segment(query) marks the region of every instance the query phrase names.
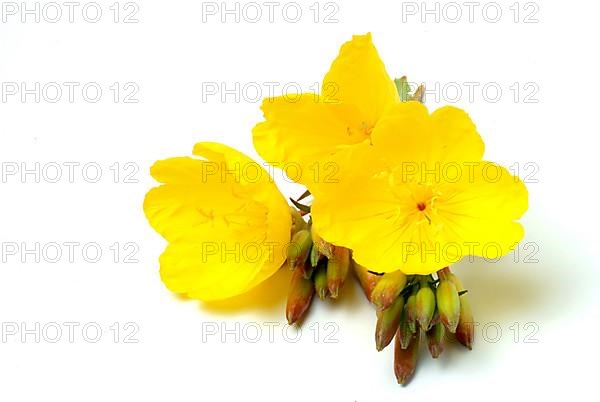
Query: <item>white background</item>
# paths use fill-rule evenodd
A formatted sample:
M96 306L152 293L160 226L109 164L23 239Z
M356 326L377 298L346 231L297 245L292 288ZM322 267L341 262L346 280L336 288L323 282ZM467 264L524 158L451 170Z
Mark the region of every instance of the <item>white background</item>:
M0 383L2 400L145 400L362 401L423 400L497 400L568 396L595 390L594 371L598 357L597 238L597 101L599 64L597 58L598 4L592 1L517 2L520 12L515 23L514 1L499 1L503 16L493 24L494 8L484 15L482 0L469 21L468 9L461 1L462 19L452 24L456 9L439 4L440 20L433 14L424 16L404 14L401 1L338 1L335 9L322 0L317 24L312 1L297 1L303 13L297 24L284 20L281 1L270 23L263 4L263 18L254 24L231 14L223 24L220 13L204 16L201 1L138 1L137 24L121 21L133 8L122 9L116 24L110 1L98 1L104 11L98 23L85 22L78 7L70 24L66 14L56 23L9 15L0 24L0 82L5 83L80 83L71 104L64 86L63 97L56 103L13 94L0 102L0 157L5 175L9 166L46 167L46 177L8 175L0 183L0 242L19 245L18 254L3 253L0 268L0 319L3 330L0 346ZM437 362L423 352L415 379L404 389L394 382L392 346L379 354L374 345L375 312L351 281L338 302L314 303L295 344L283 334L286 271L259 290L266 296L258 303L243 297L234 306L201 304L176 297L160 283L157 258L166 244L145 222L141 206L145 192L153 185L147 169L155 159L190 154L195 141L214 140L232 145L254 157L249 131L262 117L254 94L203 97L203 83L224 83L229 88L276 82L278 95L285 84L295 83L307 91L324 76L342 43L369 30L390 74L448 91L446 96L426 98L430 108L455 103L469 111L486 143L486 158L510 167L518 163L520 177L529 178L530 208L523 220L527 233L519 252L496 263L464 260L456 269L469 289L479 327L473 352L451 345ZM57 262L21 253L39 244L80 242L71 263L66 254ZM234 335L207 335L210 323L248 330L237 343ZM80 88L91 81L99 84L104 94L96 104L83 99ZM95 242L103 252L98 263L86 262L81 247ZM138 85L137 103L123 103L127 82ZM95 170L81 171L88 162L103 169L98 183L88 183ZM276 177L286 195L298 195L302 190ZM496 103L494 91L482 94L482 86L491 83L504 91ZM65 163L80 163L70 184ZM64 166L58 184L45 179L56 175L55 164ZM110 86L117 82L122 87L116 104ZM134 250L137 263L125 263L126 251ZM471 100L465 82L479 83ZM77 323L71 343L65 322ZM337 23L324 23L325 16L334 10ZM251 343L257 325L263 332L257 343ZM56 324L62 328L62 337L53 344ZM525 17L535 10L536 23L524 23ZM97 343L90 342L99 326L103 330ZM33 331L23 339L21 323ZM456 82L464 91L455 102ZM269 340L269 322L278 324ZM115 257L114 242L122 251Z

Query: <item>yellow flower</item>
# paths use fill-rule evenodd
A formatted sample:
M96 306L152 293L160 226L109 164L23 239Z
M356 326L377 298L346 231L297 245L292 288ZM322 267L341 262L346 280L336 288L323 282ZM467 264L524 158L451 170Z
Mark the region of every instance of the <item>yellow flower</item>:
M253 131L254 146L262 158L274 166L283 168L290 178L305 185L312 190L316 183L335 181L339 166L346 164L363 151L376 124L389 107L400 101L395 85L389 76L372 42L370 33L362 36L354 36L352 40L344 44L323 81L320 95L305 93L294 97L286 96L265 99L262 105L265 121L257 125Z
M464 256L473 255L494 258L504 255L514 248L524 235L523 227L517 221L528 207L528 194L524 184L504 168L482 160L484 145L473 123L465 112L453 107L443 107L430 114L424 106L416 101L396 104L378 124L371 136L370 158L380 162L366 164L359 160L340 175L340 183L319 187L312 208L315 229L329 242L351 248L356 261L374 271L388 272L400 269L407 274L428 274L458 261Z
M275 273L282 265L286 258L285 251L289 242L291 226L291 216L288 204L264 169L245 155L222 144L202 142L195 145L193 155L204 158L178 157L156 162L151 169L151 174L161 185L150 190L144 200L144 210L150 225L170 243L160 258L160 274L165 285L174 292L207 301L223 299L246 292Z

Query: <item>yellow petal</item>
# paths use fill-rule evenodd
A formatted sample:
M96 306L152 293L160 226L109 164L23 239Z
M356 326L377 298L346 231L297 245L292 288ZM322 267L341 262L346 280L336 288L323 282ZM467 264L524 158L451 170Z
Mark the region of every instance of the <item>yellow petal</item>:
M221 300L244 293L277 271L284 261L277 258L283 255L282 250L277 254L271 255L267 247L262 247L262 242L227 239L223 238L218 239L209 234L202 238L186 238L170 243L160 258L160 272L161 278L167 287L174 292L205 301ZM258 276L262 280L254 281Z
M468 115L459 109L448 107L440 109L430 115L424 106L414 101L394 106L378 124L372 136L372 147L362 155L370 156L340 171L338 184L319 188L312 209L314 225L324 239L334 244L352 249L354 259L360 264L380 272L389 272L399 269L408 274L428 274L455 262L468 255L474 255L495 258L506 254L513 249L523 236L523 228L517 221L527 208L527 191L522 182L503 168L488 162L482 162L483 143ZM386 163L375 163L378 158Z
M226 221L222 218L215 221L214 217L223 217L234 211L241 211L245 216L247 210L258 207L244 199L233 197L233 183L222 182L219 174L213 174L215 166L209 162L186 157L177 157L156 162L151 168L151 175L164 185L149 190L144 202L144 210L151 226L168 240L171 241L196 230L201 230L208 225L226 226Z
M316 183L333 180L339 167L338 159L345 160L349 159L353 153L357 152L356 147L368 141L368 133L362 129L357 110L353 105L323 103L320 98L310 94L303 94L299 101L292 103L284 97L266 99L262 106L266 121L259 124L253 129L253 140L255 148L264 160L273 166L280 168L294 181L305 184L310 189Z
M156 162L151 171L152 176L163 184L149 191L144 202L144 211L153 228L171 242L161 258L161 276L167 287L178 293L205 300L223 299L244 292L266 279L279 269L285 260L285 250L290 237L291 219L288 205L268 174L262 167L246 156L224 145L213 143L199 143L194 149L194 154L206 158L201 160L188 157L173 158Z
M480 161L484 151L484 144L473 123L465 111L448 105L437 110L430 115L424 105L418 102L411 101L395 105L380 121L372 134L372 143L377 152L391 164L397 166L403 163L407 170L412 163L419 173L426 168L430 171L435 168L444 169L446 163L459 163L467 161Z
M355 105L359 111L362 121L369 127L373 127L389 106L399 102L399 97L393 81L388 74L382 61L372 41L371 34L362 35L356 35L342 46L338 56L334 61L324 79L322 93L341 103Z
M426 219L415 206L415 193L404 185L394 186L386 173L364 180L358 177L355 185L360 191L352 190L350 186L339 187L339 192L315 199L312 210L315 228L327 240L337 245L343 245L353 250L353 257L358 263L378 272L390 272L400 269L407 274L429 274L456 262L469 255L495 258L505 255L512 250L523 237L523 228L517 221L527 209L527 191L523 183L503 168L488 162L483 162L475 166L469 165L472 174L465 172L458 183L441 183L432 209Z
M511 251L524 236L524 228L516 220L520 219L528 207L528 193L524 183L505 168L490 162L484 161L472 167L472 171L464 174L459 182L448 185L443 189L438 201L435 219L439 221L442 229L437 236L437 241L443 244L453 241L462 245L462 255L474 255L493 259L505 255Z
M344 44L324 79L321 96L306 93L292 99L288 97L267 98L262 105L265 121L257 125L253 131L254 146L261 157L274 166L282 168L291 179L306 185L312 192L319 183L332 182L340 167L353 160L364 150L364 145L370 143L371 133L384 112L399 100L395 85L387 73L371 40L371 35L354 36L352 40Z
M342 180L333 191L322 191L315 199L312 206L313 225L325 240L335 245L347 247L353 250L353 257L356 262L378 272L390 272L401 268L401 249L394 249L395 233L407 225L404 216L409 214L408 210L398 199L389 186L389 176L386 172L373 177L357 172L354 176L354 181Z

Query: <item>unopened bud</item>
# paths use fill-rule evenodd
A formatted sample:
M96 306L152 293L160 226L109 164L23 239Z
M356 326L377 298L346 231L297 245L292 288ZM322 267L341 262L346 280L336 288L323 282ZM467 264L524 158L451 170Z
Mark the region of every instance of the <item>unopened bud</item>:
M412 329L409 324L408 320L408 316L406 308L404 308L400 320L397 337L398 335L400 338L400 344L403 349L405 349L409 346L410 340L415 332L418 332L418 328Z
M441 322L445 325L448 330L453 333L455 332L459 321L460 313L460 301L457 289L453 282L446 279L442 279L437 287L436 296L438 310Z
M302 266L300 269L302 270L303 274L306 279L310 279L312 276L316 268L316 266L312 266L309 260L307 260Z
M318 296L321 300L325 300L327 297L329 292L328 288L327 273L327 264L322 263L317 266L314 274L314 278L315 290Z
M321 259L322 257L321 253L318 250L318 246L317 248L314 242L311 248L310 257L310 264L312 267L316 267Z
M430 287L428 283L424 283L418 291L416 295L416 310L417 320L420 326L423 331L427 331L429 329L431 321L433 317L435 309L435 295L433 291Z
M427 336L428 348L430 353L433 358L436 358L440 356L444 350L444 344L445 328L442 323L437 323L430 328L427 332Z
M350 250L346 248L334 246L332 255L329 259L327 265L327 276L329 292L332 298L337 298L340 289L341 289L348 274L350 266Z
M319 254L324 256L328 258L332 258L334 246L323 239L316 231L313 226L311 229L311 234L312 240Z
M460 297L460 316L455 335L457 340L471 351L474 338L475 330L472 309L467 294L463 293ZM448 279L453 282L456 287L459 294L466 291L466 290L457 276L453 274L449 274Z
M294 236L293 235L299 231L307 228L307 224L305 220L304 220L298 210L295 207L289 206L292 219L291 234L292 238Z
M318 235L313 226L311 229L312 246L310 254L310 262L311 266L316 267L323 256L323 254L319 250L319 244L324 240Z
M311 236L309 230L303 229L294 234L288 247L288 259L290 268L293 270L304 265L307 260L312 245L312 241Z
M302 270L295 270L292 275L290 286L288 292L286 311L286 317L290 325L298 321L303 316L310 306L315 289L313 281L304 277Z
M379 310L384 310L390 306L396 299L406 284L406 275L400 271L393 271L395 272L387 273L381 276L372 293L372 301Z
M352 264L353 270L368 300L371 301L371 296L374 288L379 280L380 276L369 272L367 268L357 263L356 261L352 260Z
M397 331L402 314L402 312L404 305L404 300L401 295L388 309L377 312L376 336L376 347L378 351L382 350L390 343Z
M414 293L409 296L405 305L405 310L406 310L408 326L413 334L416 330L417 317L416 302L416 293Z
M397 334L395 343L394 366L395 375L399 384L405 385L412 377L415 371L417 363L420 339L420 331L417 331L411 335L408 345L405 349L401 347L399 334Z

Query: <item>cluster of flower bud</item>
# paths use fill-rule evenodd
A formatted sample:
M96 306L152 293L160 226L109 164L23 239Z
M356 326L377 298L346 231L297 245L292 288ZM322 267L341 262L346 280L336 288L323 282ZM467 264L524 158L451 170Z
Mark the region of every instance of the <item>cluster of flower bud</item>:
M474 336L473 316L466 291L457 276L447 267L437 272L437 279L430 275L415 275L407 276L398 271L382 275L378 275L355 263L354 270L368 298L377 307L377 322L375 336L377 350L381 351L395 338L395 348L394 369L399 384L406 384L415 372L418 353L422 337L426 338L428 350L433 358L438 358L444 350L446 336L453 336L464 346L471 350Z
M310 306L315 292L322 301L329 297L337 298L348 275L351 257L348 248L334 246L323 240L314 229L310 222L306 222L298 210L292 207L292 229L291 240L288 250L288 265L293 272L286 307L286 317L290 325L297 322L304 316Z

